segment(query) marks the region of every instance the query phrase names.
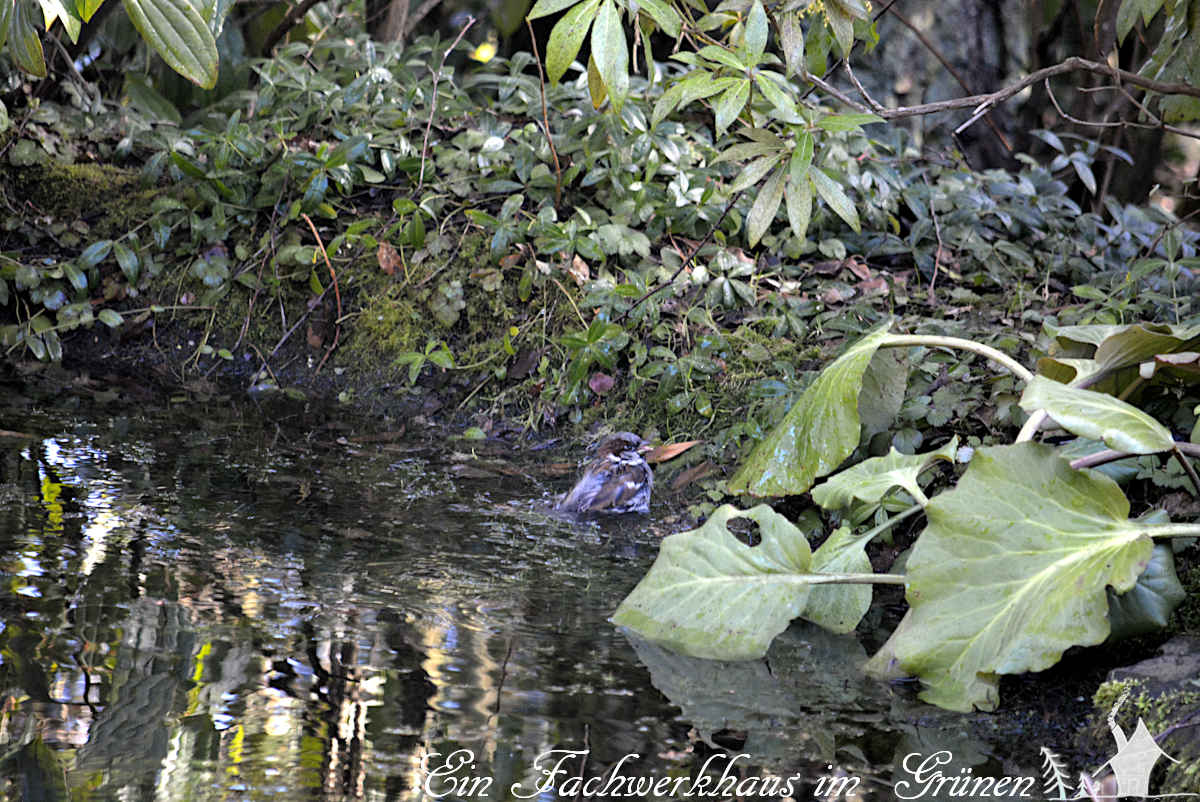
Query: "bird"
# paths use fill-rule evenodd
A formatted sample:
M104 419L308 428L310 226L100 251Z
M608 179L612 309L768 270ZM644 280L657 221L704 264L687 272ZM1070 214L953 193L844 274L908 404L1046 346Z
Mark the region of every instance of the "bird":
M643 454L654 448L634 433L620 432L609 436L602 441L595 457L586 467L582 476L568 494L556 505L556 509L576 513L620 514L625 513L648 513L653 481L653 473Z

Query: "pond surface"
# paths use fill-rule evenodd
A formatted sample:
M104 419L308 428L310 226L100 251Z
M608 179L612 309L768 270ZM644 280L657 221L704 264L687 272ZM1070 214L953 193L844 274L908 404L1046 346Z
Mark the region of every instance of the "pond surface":
M1020 710L1006 717L952 715L918 703L910 690L867 680L856 671L869 652L856 640L796 625L776 642L767 661L733 664L684 659L627 636L606 620L654 559L660 537L679 527L658 498L653 517L583 523L560 519L549 508L583 454L556 447L398 437L384 423L312 413L189 403L135 413L136 404L38 400L0 386L0 606L0 790L7 798L108 800L649 798L903 798L893 784L913 780L908 755L953 754L947 776L1040 776L1039 738L1056 738L1055 751L1070 752L1075 720ZM972 799L945 786L920 799ZM1013 737L1036 719L1036 735Z

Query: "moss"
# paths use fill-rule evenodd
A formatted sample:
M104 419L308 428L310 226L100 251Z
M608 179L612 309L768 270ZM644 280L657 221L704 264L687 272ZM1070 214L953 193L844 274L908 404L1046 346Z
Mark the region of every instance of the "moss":
M106 215L90 222L93 234L99 238L119 236L149 216L149 203L163 190L141 187L139 172L106 165L86 163L76 164L52 163L5 170L6 179L15 196L27 199L46 214L58 220L70 221L89 216L102 208ZM99 199L119 199L120 203L96 204Z
M1140 680L1106 681L1097 690L1093 697L1094 712L1088 734L1098 743L1111 743L1111 732L1108 725L1107 717L1124 692L1128 691L1129 695L1119 712L1118 719L1125 732L1129 734L1140 718L1152 734L1166 732L1200 708L1200 691L1177 691L1153 697L1144 692ZM1194 789L1200 773L1200 756L1188 753L1171 755L1179 762L1167 765L1161 781L1160 792L1167 793ZM1188 742L1184 739L1182 748L1188 749ZM1164 747L1170 753L1171 747L1169 742Z

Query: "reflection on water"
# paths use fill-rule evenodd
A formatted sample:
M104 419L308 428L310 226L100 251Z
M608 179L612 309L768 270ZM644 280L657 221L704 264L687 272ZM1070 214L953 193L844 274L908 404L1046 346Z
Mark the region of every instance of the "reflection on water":
M915 726L910 704L853 671L865 655L855 641L797 628L778 641L767 663L725 664L682 659L616 632L606 618L653 560L660 533L645 519L580 525L550 515L546 495L566 483L542 474L546 453L523 458L482 445L410 441L357 443L348 428L326 423L284 429L270 420L187 408L136 420L104 414L1 412L0 509L1 638L0 783L10 799L281 799L557 798L538 770L560 766L558 780L599 777L618 785L588 787L586 796L644 796L618 784L621 777L684 780L795 776L795 787L742 785L737 795L802 798L843 789L849 799L887 798L892 763L935 725ZM995 750L982 747L954 724L956 755L978 771L1000 768ZM722 762L722 746L751 754L732 765ZM587 756L548 755L549 750L584 750ZM859 777L858 787L818 782Z

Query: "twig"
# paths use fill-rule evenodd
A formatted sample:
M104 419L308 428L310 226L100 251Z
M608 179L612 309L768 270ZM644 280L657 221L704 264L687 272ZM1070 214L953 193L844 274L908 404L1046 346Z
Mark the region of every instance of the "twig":
M342 306L337 276L329 258L322 240L314 225L307 214L301 213L312 232L329 271L335 292L337 315L335 322L335 337L316 369L315 373L319 373L328 358L339 343L342 314Z
M1180 464L1182 468L1191 480L1193 489L1193 497L1200 496L1200 479L1194 467L1182 451L1178 448L1173 448L1172 454Z
M844 64L847 75L861 95L871 108L878 112L886 109L870 95L854 74L851 68L848 58Z
M969 92L973 91L957 69L945 58L937 47L926 37L924 33L898 11L889 6L889 11L894 18L909 29L929 52L933 55L964 90ZM993 132L1007 151L1011 154L1014 150L990 115L985 120ZM849 71L847 62L847 71Z
M304 0L297 5L291 7L280 22L268 35L264 40L261 53L268 56L277 43L294 27L298 20L321 0Z
M892 120L964 109L973 109L972 117L955 129L954 133L960 133L988 112L992 107L1011 98L1032 84L1060 75L1080 71L1096 73L1161 94L1172 94L1200 97L1200 87L1182 83L1168 83L1145 78L1136 74L1077 57L1071 57L1058 64L1038 70L1010 86L990 94L969 96L919 105L878 110L874 112L885 119ZM854 100L819 77L803 70L802 78L849 106L864 112L872 111L867 106Z
M401 33L401 41L406 40L425 16L441 3L441 0L425 0L416 10L409 13Z
M433 119L436 113L436 107L440 77L446 60L470 27L475 23L476 19L472 15L467 21L451 45L443 52L439 66L434 75L429 116L423 140L417 192L422 188L426 161L428 150L428 143Z
M929 183L927 176L922 171L922 179L930 191L929 207L934 227L936 240L935 259L934 269L928 291L930 303L934 302L935 298L934 293L935 284L940 270L940 259L943 247L943 240L941 235L939 218L935 208L934 199L934 189Z
M709 229L704 238L681 263L669 279L650 290L635 301L633 305L614 321L619 324L626 320L639 305L663 289L671 285L684 269L692 261L699 251L707 244L715 230L719 228L725 218L742 193L739 191L732 196L714 225Z
M558 155L549 129L545 87L545 78L535 35L530 21L527 17L526 21L539 75L539 82L543 119L543 129L554 161L556 174L556 183L555 206L556 210L561 206L562 181L562 173Z

